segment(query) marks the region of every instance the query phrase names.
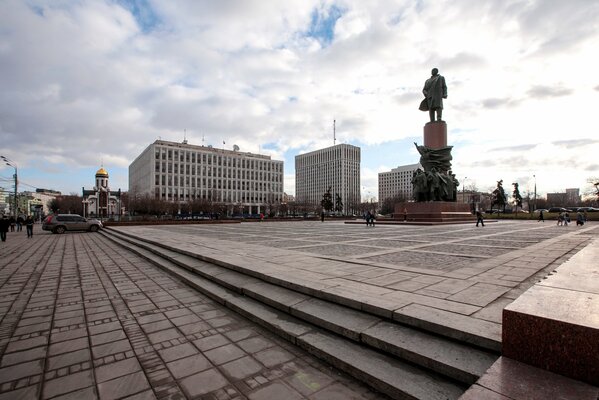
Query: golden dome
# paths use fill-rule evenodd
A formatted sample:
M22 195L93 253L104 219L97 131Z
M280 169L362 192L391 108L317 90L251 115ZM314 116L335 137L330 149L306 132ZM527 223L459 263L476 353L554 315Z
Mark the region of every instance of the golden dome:
M96 177L103 176L108 177L108 173L102 166L96 173Z

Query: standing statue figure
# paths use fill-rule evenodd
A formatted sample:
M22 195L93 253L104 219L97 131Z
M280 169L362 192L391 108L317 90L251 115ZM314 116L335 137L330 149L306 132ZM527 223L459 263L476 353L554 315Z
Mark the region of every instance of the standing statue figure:
M428 194L429 194L426 174L419 168L413 173L412 181L414 198L415 202L422 202L428 200Z
M433 67L431 74L433 75L428 79L427 79L424 85L423 92L425 99L421 104L420 109L424 111L428 110L431 122L435 122L435 110L437 114L437 121L442 121L443 99L447 98L447 88L444 77L438 74L438 69Z

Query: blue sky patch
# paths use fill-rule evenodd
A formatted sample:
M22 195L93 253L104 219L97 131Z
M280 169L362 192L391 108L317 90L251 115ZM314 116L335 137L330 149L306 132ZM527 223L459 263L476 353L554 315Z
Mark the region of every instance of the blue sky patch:
M335 25L337 21L343 14L343 10L334 5L327 10L314 9L312 13L310 27L306 35L309 37L313 37L319 41L324 48L333 41Z
M116 0L116 3L120 5L126 9L131 12L143 32L148 32L152 30L160 21L158 16L154 12L148 0Z

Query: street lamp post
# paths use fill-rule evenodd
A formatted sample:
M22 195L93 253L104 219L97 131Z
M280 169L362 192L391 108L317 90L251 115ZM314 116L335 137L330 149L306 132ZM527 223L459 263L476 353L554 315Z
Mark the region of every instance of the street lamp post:
M462 198L462 202L465 203L466 203L465 200L465 194L466 184L467 176L465 176L463 182L463 190L462 194L463 194Z
M536 178L536 174L533 174L534 182L534 209L533 211L537 209L537 193Z
M15 220L17 219L17 187L18 183L17 174L17 166L15 162L9 159L4 156L0 156L0 158L4 161L6 165L13 167L15 171L14 176L14 205L13 212Z

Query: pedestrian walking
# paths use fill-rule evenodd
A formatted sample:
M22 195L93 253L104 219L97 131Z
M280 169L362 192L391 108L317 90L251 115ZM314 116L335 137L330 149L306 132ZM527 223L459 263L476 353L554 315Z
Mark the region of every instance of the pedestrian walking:
M477 210L476 213L477 220L476 224L477 228L479 226L479 222L484 228L484 222L482 212L479 210Z
M544 222L544 214L543 210L541 210L540 209L539 216L538 222L542 222L540 221Z
M6 241L7 233L10 225L9 220L6 215L3 215L0 220L0 239L3 243L4 242Z
M408 208L404 207L403 212L404 218L404 222L407 222L407 209Z
M579 212L577 212L576 221L576 225L579 226L583 226L585 222L584 216L583 213Z
M28 238L32 238L33 236L33 232L34 220L32 216L30 215L26 217L25 221L24 221L26 226L27 236Z
M321 222L324 222L325 218L325 214L324 211L321 211Z
M13 232L15 231L15 222L16 222L14 217L12 216L9 217L10 231Z
M369 210L365 215L366 227L370 226L371 214Z
M559 214L558 213L557 221L557 225L559 226L563 225L564 218L564 214L563 212Z
M22 230L22 226L25 220L26 219L22 216L24 215L19 215L16 220L16 224L17 232L21 232Z

